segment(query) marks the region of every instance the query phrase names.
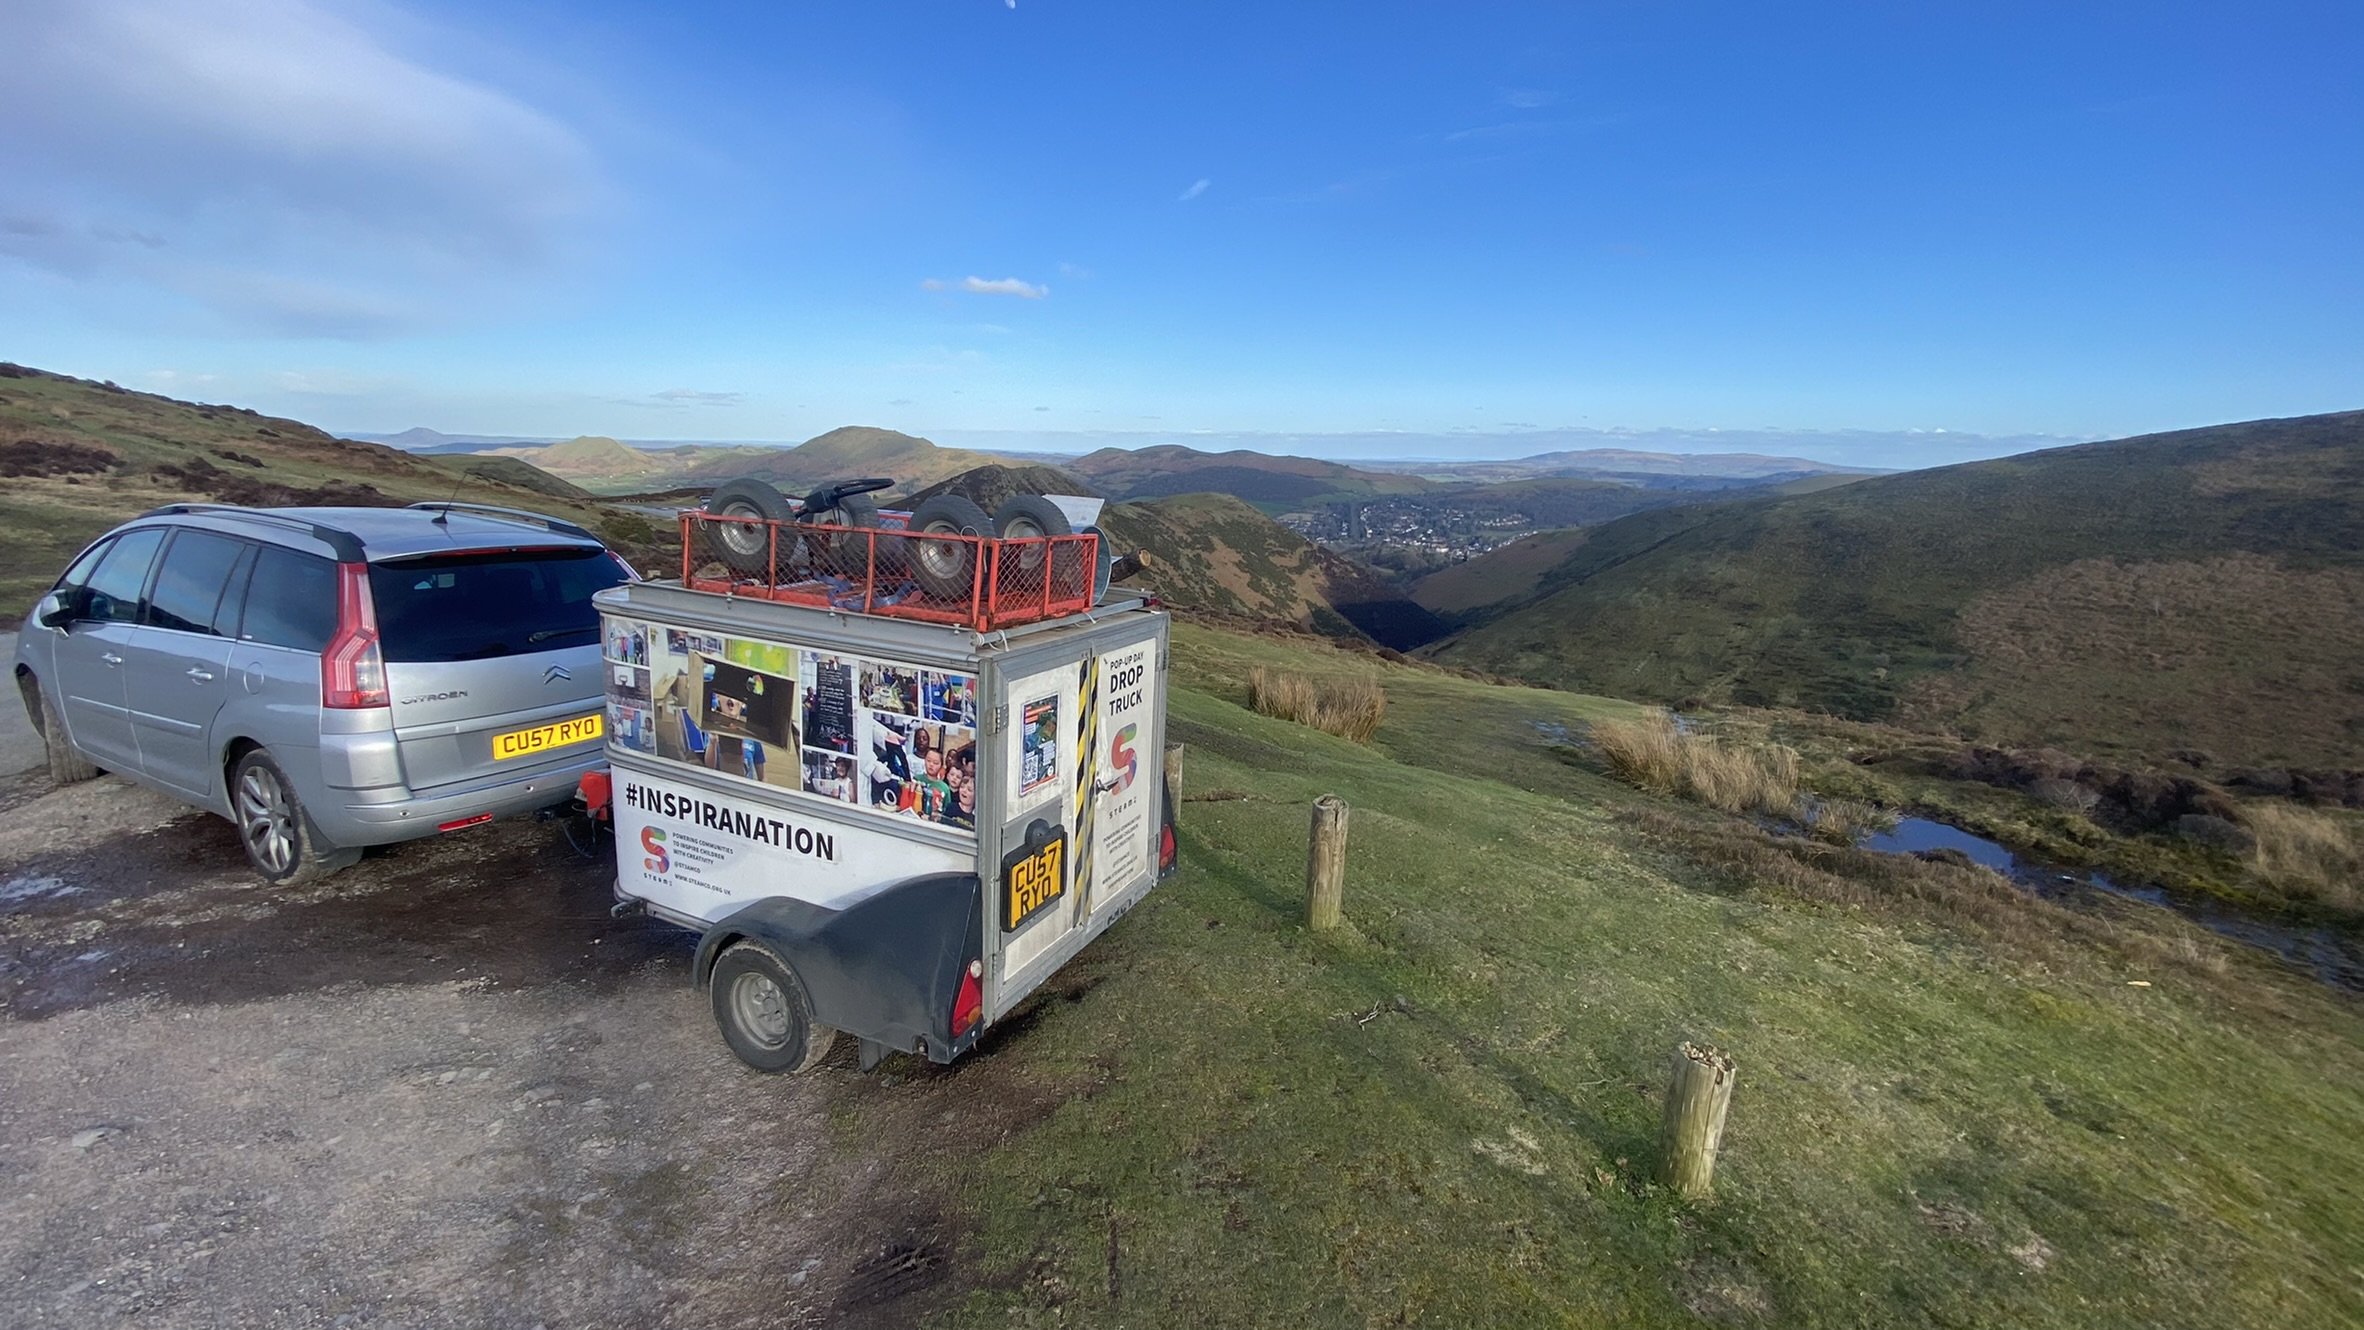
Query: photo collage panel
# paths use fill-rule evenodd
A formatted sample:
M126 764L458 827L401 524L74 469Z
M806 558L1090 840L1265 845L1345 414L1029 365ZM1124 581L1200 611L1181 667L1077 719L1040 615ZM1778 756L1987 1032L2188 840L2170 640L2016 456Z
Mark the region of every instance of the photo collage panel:
M610 617L603 633L610 733L622 748L898 818L974 832L976 804L976 682L974 677L725 636L702 634Z

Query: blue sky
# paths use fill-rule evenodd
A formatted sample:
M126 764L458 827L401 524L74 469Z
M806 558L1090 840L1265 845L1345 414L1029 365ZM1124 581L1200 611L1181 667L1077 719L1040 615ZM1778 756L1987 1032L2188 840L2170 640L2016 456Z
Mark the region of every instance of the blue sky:
M1808 455L1900 465L2078 438L2364 406L2364 8L2349 3L2143 4L1139 4L987 0L726 5L347 3L342 0L12 0L0 86L0 358L301 417L337 430L793 440L850 421L1002 445L1285 437L1296 451L1518 454L1617 430L1696 448L1731 430Z

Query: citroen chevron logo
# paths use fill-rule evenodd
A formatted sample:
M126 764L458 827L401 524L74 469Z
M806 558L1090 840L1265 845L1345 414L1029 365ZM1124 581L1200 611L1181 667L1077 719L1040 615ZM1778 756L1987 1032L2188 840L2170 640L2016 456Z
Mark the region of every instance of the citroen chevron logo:
M554 683L564 681L571 681L572 676L569 670L561 665L551 665L545 672L545 683Z

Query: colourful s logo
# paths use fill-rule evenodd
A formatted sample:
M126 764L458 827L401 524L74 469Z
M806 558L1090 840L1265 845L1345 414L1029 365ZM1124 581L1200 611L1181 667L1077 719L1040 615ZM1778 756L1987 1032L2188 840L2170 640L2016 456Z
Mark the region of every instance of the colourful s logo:
M1138 756L1134 744L1138 736L1138 724L1128 724L1117 731L1112 740L1110 754L1111 765L1122 773L1115 788L1119 791L1129 788L1137 776Z
M666 834L663 830L653 827L643 828L640 838L645 855L643 868L655 874L663 874L669 870L669 856L664 845Z

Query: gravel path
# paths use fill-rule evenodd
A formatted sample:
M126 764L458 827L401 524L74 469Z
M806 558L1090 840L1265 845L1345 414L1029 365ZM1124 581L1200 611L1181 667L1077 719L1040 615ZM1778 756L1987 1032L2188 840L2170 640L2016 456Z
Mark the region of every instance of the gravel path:
M767 1326L906 1322L950 1250L932 1202L896 1180L886 1143L923 1133L997 1072L939 1071L900 1062L864 1078L844 1046L809 1078L759 1077L728 1057L686 972L692 938L657 924L608 918L610 864L574 855L555 825L514 822L390 850L308 889L271 890L247 875L230 827L109 779L53 792L21 776L0 792L0 1322L16 1330L137 1320L141 1326Z

